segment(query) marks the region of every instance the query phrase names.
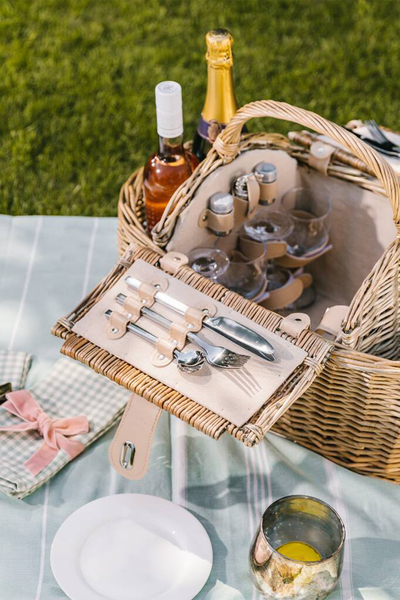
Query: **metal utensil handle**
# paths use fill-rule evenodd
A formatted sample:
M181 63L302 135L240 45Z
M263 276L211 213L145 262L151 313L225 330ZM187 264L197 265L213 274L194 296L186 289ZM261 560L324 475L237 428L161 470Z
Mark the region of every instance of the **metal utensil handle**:
M171 297L167 294L163 292L156 292L155 297L156 301L170 309L173 310L182 315L184 315L189 307L183 303ZM129 288L135 291L137 291L141 283L141 281L131 276L125 277L125 281Z
M160 314L146 307L141 307L140 312L151 320L161 325L166 328L170 328L172 321ZM116 296L116 302L123 306L127 296L121 293Z

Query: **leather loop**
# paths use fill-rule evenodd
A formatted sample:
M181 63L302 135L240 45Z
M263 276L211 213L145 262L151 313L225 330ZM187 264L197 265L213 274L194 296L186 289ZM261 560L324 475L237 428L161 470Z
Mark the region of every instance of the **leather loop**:
M261 206L269 205L273 204L277 197L278 190L277 185L277 181L267 183L259 183L260 193L260 198L259 202Z
M239 237L239 242L238 249L247 259L253 260L260 258L264 255L265 260L269 260L284 256L287 251L287 244L283 241L271 241L266 244L262 242L254 240L249 236L245 234L241 234Z
M127 296L124 302L123 307L126 313L126 317L132 322L134 323L140 318L141 314L141 310L143 307L143 305L139 298L136 298L131 296Z
M282 320L279 329L283 332L287 334L296 339L299 337L302 332L309 329L311 324L310 317L303 313L293 313Z
M155 300L155 296L158 291L156 287L146 282L142 282L138 288L137 294L141 302L142 306L150 307L154 304Z
M173 358L173 354L174 350L178 347L178 342L175 340L159 338L156 344L156 350L152 357L152 361L153 365L158 367L162 367L166 366L172 362Z
M317 170L326 176L328 173L328 168L331 161L332 154L335 152L336 148L331 145L325 144L320 141L316 141L311 144L310 149L310 153L308 157L308 162L309 166Z
M251 174L247 179L248 204L247 217L252 218L258 206L260 198L260 187L258 182L256 179L254 174Z
M201 311L205 314L206 317L212 317L216 315L217 313L217 309L216 305L212 302L208 302L207 300L201 301L202 302L193 305L193 308L195 308Z
M189 308L186 312L184 316L186 322L188 326L189 331L193 332L197 332L201 330L203 321L208 315L208 314L201 310L197 308Z
M125 316L117 311L113 311L107 323L106 330L106 334L108 338L114 340L122 338L126 334L128 322L129 324L130 319Z
M170 274L175 275L179 269L183 266L187 265L189 261L187 256L181 253L177 252L169 252L162 257L159 262L161 267L165 272Z
M182 350L186 343L186 338L188 331L187 324L177 323L178 322L173 322L170 327L169 332L170 339L173 341L176 340L177 344L177 349Z
M225 235L229 234L233 229L235 224L234 217L234 210L227 214L217 214L206 207L201 213L198 221L198 225L201 229L206 227L215 232L221 233Z
M322 256L328 252L332 249L332 245L329 243L312 252L307 255L297 257L286 253L285 255L278 258L277 260L277 264L285 268L298 268L306 265L314 261Z
M300 278L294 278L285 285L277 289L270 292L268 297L258 303L269 310L279 310L289 305L297 300L301 295L304 289L303 283Z
M115 435L109 449L109 459L112 466L120 475L130 480L137 480L142 478L146 474L148 467L153 438L162 409L141 397L133 393L129 400ZM134 450L133 463L125 465L129 468L124 468L121 462L122 451L125 443L132 444Z

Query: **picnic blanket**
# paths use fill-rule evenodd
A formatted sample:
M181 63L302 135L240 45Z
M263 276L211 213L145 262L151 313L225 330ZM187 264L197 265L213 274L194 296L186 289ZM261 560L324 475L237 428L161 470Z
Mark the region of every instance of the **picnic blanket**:
M56 530L72 512L89 501L109 494L131 492L152 494L172 500L187 508L197 516L210 535L214 552L214 566L208 582L197 598L203 600L260 600L249 579L247 558L250 541L264 509L275 499L290 494L308 494L319 497L336 508L345 522L348 534L341 585L331 596L332 600L400 600L400 486L354 474L291 442L272 434L256 448L248 449L227 435L217 442L164 413L159 422L147 476L139 482L130 482L118 476L109 466L107 452L115 427L33 494L21 501L0 494L0 600L55 600L67 598L54 581L49 562L49 552ZM3 217L0 221L0 350L24 351L34 356L27 383L28 387L41 379L58 359L61 341L50 335L50 327L80 301L109 270L117 258L115 219L48 217Z

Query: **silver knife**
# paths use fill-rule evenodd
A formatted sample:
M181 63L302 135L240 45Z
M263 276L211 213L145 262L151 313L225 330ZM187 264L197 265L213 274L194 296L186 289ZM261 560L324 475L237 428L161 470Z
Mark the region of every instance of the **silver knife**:
M268 361L275 361L275 349L265 338L253 330L229 318L215 316L217 317L206 317L203 322L203 325L256 355ZM187 311L188 306L165 293L160 291L156 293L155 298L159 303L182 315ZM124 280L130 289L137 291L142 281L128 275Z

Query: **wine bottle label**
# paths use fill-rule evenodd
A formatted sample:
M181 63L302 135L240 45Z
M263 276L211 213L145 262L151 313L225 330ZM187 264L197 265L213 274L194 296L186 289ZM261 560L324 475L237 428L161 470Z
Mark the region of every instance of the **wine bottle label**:
M197 131L200 136L205 139L211 143L213 143L218 136L221 131L227 126L215 120L206 121L201 115L199 122Z

